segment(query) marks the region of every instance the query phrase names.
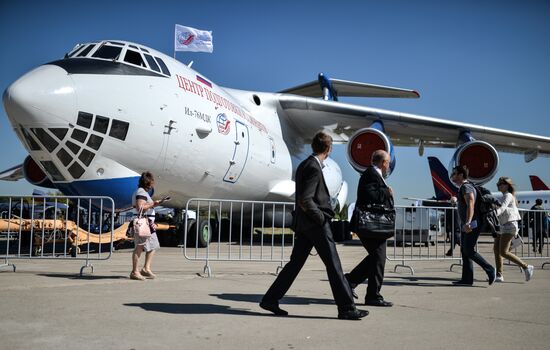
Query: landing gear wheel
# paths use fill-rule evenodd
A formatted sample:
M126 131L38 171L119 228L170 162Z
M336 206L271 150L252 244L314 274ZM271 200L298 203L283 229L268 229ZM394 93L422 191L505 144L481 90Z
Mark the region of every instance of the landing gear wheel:
M188 233L191 242L195 242L198 247L205 247L209 244L211 240L212 234L215 228L215 225L213 225L213 220L202 219L199 221L198 232L197 231L197 222L193 223L190 227Z

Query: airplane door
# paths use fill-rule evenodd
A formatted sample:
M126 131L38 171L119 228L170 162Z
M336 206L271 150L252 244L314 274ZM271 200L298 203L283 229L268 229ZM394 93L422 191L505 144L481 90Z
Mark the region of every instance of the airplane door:
M249 135L247 126L239 121L235 121L235 129L236 131L234 143L235 146L233 156L228 169L224 177L224 181L234 183L237 181L241 174L247 161L249 148Z

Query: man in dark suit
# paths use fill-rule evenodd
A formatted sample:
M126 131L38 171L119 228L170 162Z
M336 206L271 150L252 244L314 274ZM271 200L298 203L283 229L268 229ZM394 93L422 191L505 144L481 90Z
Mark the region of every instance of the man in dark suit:
M263 309L270 311L279 316L287 315L288 313L279 307L279 301L286 293L291 286L307 259L313 246L325 265L333 296L338 308L338 319L358 320L368 315L368 311L356 309L350 287L345 279L330 227L330 221L334 214L330 202L330 196L322 172L323 162L329 155L332 149L332 139L330 135L320 132L313 138L311 146L314 153L298 166L295 177L296 188L295 199L296 204L295 227L295 241L290 260L283 268L274 282L264 296L260 304Z
M368 254L350 273L345 275L351 287L354 288L368 278L368 285L365 300L365 304L375 306L391 307L393 303L386 301L380 293L383 281L386 258L386 239L370 238L365 235L358 235ZM391 210L394 206L392 187L388 187L384 180L384 176L388 172L390 164L390 157L388 153L383 150L378 150L373 153L371 160L372 166L369 166L363 173L358 184L356 207L363 206L369 204L381 204Z

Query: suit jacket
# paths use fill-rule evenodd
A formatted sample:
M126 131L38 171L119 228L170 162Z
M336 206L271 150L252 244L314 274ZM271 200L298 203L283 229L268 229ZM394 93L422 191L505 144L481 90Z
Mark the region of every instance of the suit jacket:
M296 187L295 201L296 205L295 228L296 232L309 231L321 228L324 224L327 218L331 218L335 216L330 203L330 195L323 176L322 170L318 162L312 154L297 167L295 179Z
M393 196L391 195L388 187L380 175L373 166L369 166L363 173L361 177L358 185L356 206L361 206L369 204L381 204L390 209L394 209L394 203Z

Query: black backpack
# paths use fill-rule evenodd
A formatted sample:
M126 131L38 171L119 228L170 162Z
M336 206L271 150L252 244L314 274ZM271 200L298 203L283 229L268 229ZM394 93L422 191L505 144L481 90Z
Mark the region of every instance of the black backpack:
M489 190L482 186L474 185L476 192L475 212L478 220L478 226L481 232L486 232L490 233L495 237L498 231L500 230L498 218L496 214L496 208L500 205L496 199Z

